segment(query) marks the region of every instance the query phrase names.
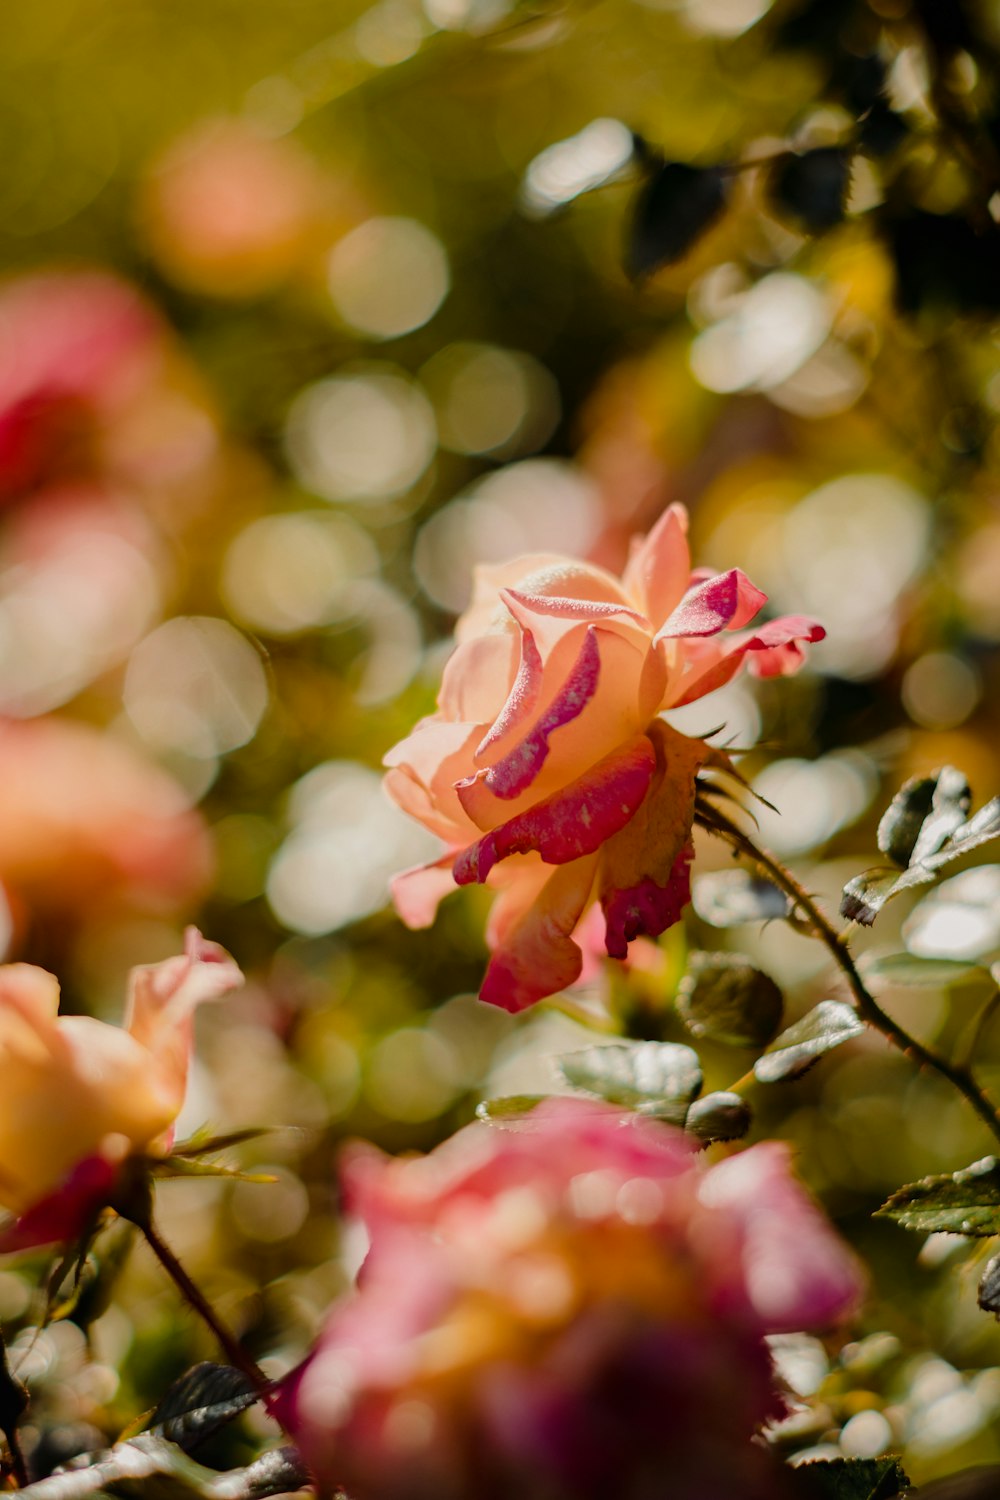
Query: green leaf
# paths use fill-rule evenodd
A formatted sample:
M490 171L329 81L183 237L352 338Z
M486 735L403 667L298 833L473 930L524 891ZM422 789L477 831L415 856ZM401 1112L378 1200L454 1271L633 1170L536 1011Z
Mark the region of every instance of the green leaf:
M779 214L792 218L808 232L819 233L828 230L843 221L850 179L852 152L840 146L825 146L797 154L790 153L778 159L770 173L770 191Z
M549 1095L523 1094L522 1095L504 1096L481 1101L476 1106L476 1118L483 1122L501 1128L517 1129L526 1123L526 1116Z
M685 1130L704 1143L741 1139L746 1135L752 1122L752 1111L748 1102L738 1094L728 1091L718 1091L706 1095L691 1104L685 1121Z
M974 979L984 979L988 977L985 969L973 963L934 957L923 957L906 952L876 955L872 954L862 955L858 967L866 979L878 979L890 984L946 988Z
M909 1489L909 1481L896 1458L890 1456L876 1459L847 1459L817 1460L796 1465L792 1470L796 1486L804 1500L888 1500L892 1497L904 1494Z
M762 1048L775 1036L781 1024L784 1008L782 992L773 979L740 954L691 952L687 971L678 989L676 1000L677 1010L694 1035L730 1045Z
M248 1377L234 1368L206 1361L192 1367L170 1387L151 1415L148 1426L150 1431L163 1436L188 1452L225 1424L256 1403L259 1397Z
M758 1081L764 1083L787 1081L801 1077L820 1056L863 1032L864 1024L850 1005L837 1001L824 1001L779 1036L771 1048L758 1059L753 1070Z
M935 880L941 868L1000 836L1000 797L993 799L967 821L971 795L964 774L948 765L920 783L908 783L897 796L904 799L883 835L883 826L893 809L896 798L880 824L879 842L899 862L909 849L909 866L899 875L892 869L876 867L856 877L844 887L840 911L843 916L862 925L871 925L884 905L901 892ZM926 797L926 782L933 783L929 808L911 845L914 823ZM907 805L904 793L912 798Z
M852 878L843 888L840 909L841 916L864 926L870 926L886 902L893 896L899 893L901 877L894 868L874 867Z
M207 1127L203 1127L181 1142L174 1145L170 1154L173 1157L193 1157L223 1151L251 1140L259 1139L265 1135L274 1133L275 1127L252 1127L217 1135L213 1135Z
M906 1228L922 1233L946 1232L974 1237L988 1237L1000 1234L1000 1164L995 1156L989 1156L956 1173L931 1176L898 1189L877 1212L878 1216L891 1218Z
M252 1183L272 1183L277 1180L273 1174L249 1172L223 1162L208 1162L182 1156L172 1156L161 1160L150 1159L151 1170L156 1177L167 1178L190 1177L222 1177Z
M635 200L625 256L626 271L630 278L637 280L681 259L724 210L728 193L728 177L717 168L698 168L685 163L657 160Z
M621 1104L642 1114L683 1124L690 1103L701 1090L702 1076L699 1059L693 1049L680 1044L646 1042L598 1045L561 1057L557 1063L567 1083L613 1103Z
M768 880L754 876L748 871L737 868L709 873L696 878L693 887L692 903L698 916L714 927L725 928L746 923L784 918L790 910L790 902L785 894Z

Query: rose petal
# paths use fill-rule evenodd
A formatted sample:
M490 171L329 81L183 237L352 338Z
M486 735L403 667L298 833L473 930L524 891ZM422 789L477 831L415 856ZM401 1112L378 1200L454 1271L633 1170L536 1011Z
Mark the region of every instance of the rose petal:
M465 774L473 761L474 747L482 736L484 725L452 723L435 714L420 721L412 733L388 752L382 763L390 769L384 780L385 791L395 803L446 842L460 845L474 832L477 825L470 821L455 790L455 781Z
M206 940L193 925L185 931L185 953L157 964L133 968L129 977L126 1029L129 1035L151 1053L161 1089L175 1098L177 1111L183 1103L192 1043L192 1014L200 1003L217 1000L243 984L243 976L237 964L220 945Z
M502 589L501 596L511 615L522 629L532 631L543 657L547 659L552 651L569 629L580 624L598 624L618 631L637 643L647 645L651 631L650 621L625 603L600 600L595 601L530 593L525 590Z
M79 1162L59 1188L41 1199L15 1220L0 1230L0 1253L12 1253L55 1243L66 1243L79 1237L95 1214L108 1203L117 1179L119 1165L100 1155L93 1155Z
M487 754L503 755L527 729L530 717L538 706L542 694L543 674L542 659L530 630L521 630L520 659L517 673L505 702L490 729L477 747L476 758L478 764Z
M413 867L397 874L390 883L392 898L398 913L405 925L412 929L426 928L433 923L440 901L457 887L451 869L456 854L451 850L442 855L439 860L422 866Z
M570 936L589 900L596 864L592 856L559 867L517 919L509 922L503 941L492 956L479 994L482 1001L516 1013L574 983L581 972L583 957L580 949Z
M650 877L645 877L627 889L609 889L602 897L601 904L605 920L605 947L609 956L621 960L627 957L629 943L641 936L656 938L678 921L691 896L690 866L694 853L693 845L687 844L680 852L665 883L661 885Z
M817 622L805 616L786 616L766 623L752 634L723 647L721 641L707 643L700 654L691 657L678 683L671 684L670 701L672 707L680 707L722 687L737 674L745 662L753 674L764 677L793 674L804 664L805 654L799 642L815 643L826 637L825 629Z
M793 1332L806 1328L823 1328L854 1310L864 1291L864 1276L854 1255L831 1234L828 1224L791 1175L788 1164L789 1149L785 1143L764 1142L714 1165L705 1175L698 1194L702 1203L712 1210L723 1210L731 1217L739 1242L738 1250L719 1235L720 1285L717 1295L721 1312L741 1291L758 1323L769 1333ZM733 1278L734 1248L741 1264L742 1282Z
M599 626L579 627L561 642L545 666L545 690L536 723L509 752L493 765L455 783L455 793L471 824L485 833L576 781L607 754L633 740L650 720L649 704L657 706L664 679L659 664L616 633ZM468 838L461 835L448 837L453 844Z
M634 548L623 577L625 589L657 629L680 601L689 585L690 575L690 555L687 539L687 511L682 505L675 504L668 507L648 535Z
M537 852L546 864L563 864L594 852L631 819L644 801L656 766L656 756L651 741L643 735L605 758L577 781L498 827L460 854L454 863L454 877L458 885L485 881L496 862L516 853Z
M711 636L724 629L737 629L747 624L767 601L767 595L755 587L740 569L731 569L692 587L658 632L657 640L694 636Z
M698 769L713 752L702 741L689 739L658 720L649 730L657 753L657 770L649 793L635 815L602 849L597 889L606 920L606 947L611 957L625 957L629 940L640 934L655 937L675 921L688 896L687 869L694 808L695 778Z
M587 629L577 659L557 694L534 727L513 748L486 771L483 779L489 791L503 800L510 800L526 790L536 778L549 754L549 738L556 730L578 718L597 691L601 664L598 636L594 630ZM534 692L537 700L537 678Z
M518 633L515 627L477 637L459 644L445 665L438 701L442 716L449 721L471 724L489 723L497 714L511 685L517 659Z

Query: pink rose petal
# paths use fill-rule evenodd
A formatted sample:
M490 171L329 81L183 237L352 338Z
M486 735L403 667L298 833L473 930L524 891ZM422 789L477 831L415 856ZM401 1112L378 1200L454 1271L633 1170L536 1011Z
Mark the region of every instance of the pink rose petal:
M767 596L753 585L741 570L733 569L698 584L689 591L658 632L657 639L713 635L724 629L737 629L747 624L767 601Z
M574 783L498 827L464 851L454 861L454 879L460 885L485 881L495 864L513 854L537 852L547 864L563 864L594 852L633 817L646 795L657 763L650 739L641 736L631 744L605 758Z

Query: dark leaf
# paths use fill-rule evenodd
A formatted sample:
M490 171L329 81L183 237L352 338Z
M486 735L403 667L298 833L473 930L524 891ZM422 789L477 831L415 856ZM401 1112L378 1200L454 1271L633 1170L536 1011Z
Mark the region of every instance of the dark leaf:
M508 1129L516 1129L526 1124L526 1118L535 1107L548 1096L528 1094L499 1097L481 1101L476 1105L476 1116L481 1122Z
M880 1216L893 1219L904 1227L922 1233L945 1232L975 1237L987 1237L1000 1234L1000 1167L995 1156L989 1156L956 1173L931 1176L898 1189L876 1213Z
M740 1139L745 1136L752 1122L752 1111L747 1101L737 1094L727 1091L709 1093L692 1103L689 1109L685 1123L685 1129L705 1144L715 1141Z
M558 1067L568 1083L613 1103L620 1104L642 1113L683 1125L690 1103L700 1091L702 1079L699 1058L692 1048L672 1043L645 1042L598 1045L558 1058Z
M629 228L625 259L627 275L637 280L681 259L700 237L722 213L727 199L727 177L719 168L699 168L680 162L660 162L649 174L637 195Z
M878 158L890 155L906 138L909 133L909 128L905 119L894 111L885 100L879 100L874 103L860 122L857 138L861 151L868 155Z
M768 880L754 876L745 869L736 868L703 874L694 881L692 903L698 916L712 926L723 928L750 922L770 920L787 917L790 907L788 897Z
M798 1490L805 1500L888 1500L907 1491L909 1482L897 1459L891 1456L875 1459L846 1459L818 1460L800 1464L792 1470Z
M791 1080L800 1077L820 1056L863 1032L864 1024L849 1004L837 1001L824 1001L779 1036L771 1048L758 1059L753 1070L758 1082L769 1083Z
M990 1259L985 1268L979 1284L977 1298L979 1307L985 1311L993 1313L1000 1316L1000 1255L996 1255Z
M770 190L776 208L781 216L790 217L809 232L820 233L833 227L843 220L850 179L852 152L838 145L813 149L797 155L791 153L778 159L770 172Z
M689 956L688 969L678 989L676 1003L679 1014L696 1036L737 1046L763 1047L776 1035L783 1017L783 999L781 990L769 976L739 954L694 952Z
M930 812L937 780L935 776L909 779L894 796L879 823L877 833L878 849L904 870L909 864L922 826Z
M256 1402L259 1396L245 1374L231 1367L203 1361L194 1366L172 1385L153 1412L148 1423L149 1430L166 1438L188 1451Z
M906 313L929 309L941 312L995 312L1000 310L1000 279L995 272L1000 256L1000 229L991 221L973 223L959 216L909 210L886 219L884 226L895 267L897 300Z

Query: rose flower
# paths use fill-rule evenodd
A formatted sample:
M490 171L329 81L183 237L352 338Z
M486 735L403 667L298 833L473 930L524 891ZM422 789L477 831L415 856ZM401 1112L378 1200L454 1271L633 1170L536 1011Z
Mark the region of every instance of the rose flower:
M125 1029L85 1016L58 1016L59 984L54 976L30 964L0 965L0 1205L18 1216L0 1235L0 1250L10 1251L72 1238L110 1198L124 1159L133 1154L165 1155L172 1143L172 1127L184 1101L191 1045L194 1008L204 1001L218 999L242 983L241 971L225 951L189 927L183 955L131 971Z
M681 1131L588 1101L563 1098L542 1103L519 1132L472 1124L425 1158L387 1160L371 1147L357 1147L343 1169L349 1209L362 1217L371 1241L357 1291L335 1306L313 1352L280 1386L272 1407L322 1486L343 1488L356 1500L587 1500L644 1500L669 1493L673 1500L777 1500L786 1493L782 1465L752 1438L761 1424L783 1412L765 1335L826 1326L856 1305L862 1286L858 1265L790 1174L786 1147L765 1142L709 1168Z
M551 555L535 555L477 570L473 601L456 626L457 647L446 665L437 710L386 756L388 794L449 846L437 863L397 876L393 893L399 913L411 927L430 924L439 899L457 884L485 882L499 891L487 934L493 952L480 997L515 1012L569 985L579 976L583 955L571 935L593 899L603 908L607 953L619 959L639 934L656 937L677 920L688 898L696 771L704 764L725 762L719 751L675 731L658 716L723 686L745 665L760 677L792 673L804 662L803 643L823 639L823 627L803 616L784 617L747 630L767 598L738 568L715 576L691 572L684 508L671 505L646 539L637 543L621 580L593 565Z

